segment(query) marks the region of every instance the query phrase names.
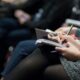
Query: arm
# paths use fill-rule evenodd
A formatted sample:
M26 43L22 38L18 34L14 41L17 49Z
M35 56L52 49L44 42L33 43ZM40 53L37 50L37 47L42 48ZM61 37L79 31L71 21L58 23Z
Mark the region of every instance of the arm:
M42 5L41 4L43 0L28 0L27 2L22 5L22 10L23 10L31 14L33 14L36 9L38 9L38 5ZM34 11L33 12L33 10L34 10Z
M52 7L49 8L49 10L45 10L44 12L46 12L46 13L43 14L46 15L45 18L40 21L40 22L37 23L34 23L34 22L30 22L28 24L26 23L26 25L28 25L30 28L36 28L37 26L38 28L42 28L42 29L48 28L54 30L58 28L57 26L60 26L65 19L66 17L69 17L72 8L72 4L70 4L72 1L69 0L67 1L67 0L64 0L63 3L60 4L60 3L56 3L56 4L52 5ZM67 12L65 11L67 9ZM52 26L55 26L55 27L52 27ZM47 11L49 12L47 13ZM58 25L56 26L56 25ZM51 3L52 4L52 3ZM65 8L64 7L65 7ZM67 7L67 8L66 7ZM66 8L66 9L65 9ZM66 12L66 13L65 12ZM47 14L47 15L46 14Z

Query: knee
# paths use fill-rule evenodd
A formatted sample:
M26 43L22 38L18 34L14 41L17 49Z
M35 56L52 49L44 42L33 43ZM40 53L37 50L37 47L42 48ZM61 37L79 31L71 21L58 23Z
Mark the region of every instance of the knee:
M44 72L44 76L47 77L49 77L52 70L51 71L51 67L47 67Z
M65 71L62 65L60 64L56 64L58 65L50 66L47 68L46 69L44 73L46 79L49 80L70 80Z
M55 70L56 66L54 66L54 69L51 65L49 68L48 66L44 72L44 78L47 80L58 80L56 77L56 71L58 70Z

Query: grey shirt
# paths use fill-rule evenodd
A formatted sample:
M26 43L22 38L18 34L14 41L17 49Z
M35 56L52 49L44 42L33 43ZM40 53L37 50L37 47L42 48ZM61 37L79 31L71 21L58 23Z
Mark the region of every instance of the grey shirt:
M71 80L80 80L80 60L74 61L76 62L70 61L68 60L63 57L60 58L62 64L64 67L64 68ZM79 40L80 38L80 27L79 30L78 28L75 34L77 38L78 37ZM76 52L75 51L75 53L76 53Z

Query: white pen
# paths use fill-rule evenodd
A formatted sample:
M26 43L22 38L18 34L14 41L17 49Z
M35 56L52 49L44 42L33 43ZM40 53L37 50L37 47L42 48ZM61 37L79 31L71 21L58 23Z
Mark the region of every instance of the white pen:
M67 35L69 35L73 27L73 26L72 24L68 32L67 31Z

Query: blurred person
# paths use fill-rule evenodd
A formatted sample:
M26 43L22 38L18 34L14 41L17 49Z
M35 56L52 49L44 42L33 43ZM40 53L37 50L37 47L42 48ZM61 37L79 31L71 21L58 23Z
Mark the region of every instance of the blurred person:
M21 10L15 10L14 16L18 19L16 20L9 18L7 22L7 25L10 24L12 21L16 26L17 24L22 27L20 27L22 29L23 28L29 30L29 33L32 29L33 30L36 28L40 28L44 29L47 28L52 29L54 30L58 28L57 26L60 26L63 22L65 19L66 18L70 16L70 14L73 4L73 1L66 0L60 3L60 0L56 1L50 0L51 1L46 0L48 1L43 0L45 1L41 0L43 1L39 0L38 0L32 1L34 0L30 0L26 2L26 7L25 5L26 10L34 12L32 17L28 11L27 13ZM4 28L2 27L6 28L10 29L8 28L12 29L10 28L14 29L13 28L9 26L7 27L5 27L6 25L5 23L3 27L3 23L5 22L6 23L6 20L4 19L3 18L0 22L2 21L2 25L0 27L2 28ZM66 7L67 13L65 13L65 8L63 8L63 6ZM60 13L58 13L60 9L61 9ZM35 13L35 8L37 8L36 11ZM71 3L72 1L72 4L69 3ZM38 4L40 5L35 5ZM51 27L54 26L56 27ZM42 3L43 5L41 5ZM20 28L18 27L16 27L18 28ZM44 1L44 4L43 3ZM13 27L13 24L12 25Z
M37 27L44 28L46 28L53 29L53 30L57 28L58 25L62 24L62 23L66 17L69 17L71 10L72 9L73 1L66 0L62 2L60 0L56 1L50 0L51 1L46 0L48 1L43 0L45 1L38 0L32 1L34 0L30 0L28 1L27 1L25 5L26 9L26 11L28 11L27 15L25 12L24 12L20 10L16 10L15 12L15 16L18 20L19 21L10 18L5 20L5 18L0 20L1 24L0 27L3 28L9 29L10 31L11 27L13 30L14 26L13 28L12 27L14 22L14 25L16 25L18 25L18 27L15 26L15 30L16 29L18 28L19 30L20 28L23 29L21 28L27 29L28 32L32 31L29 29L33 29ZM65 13L65 8L62 7L64 6L66 7L67 5L66 11L67 9L67 13ZM33 16L29 15L28 13L31 13L35 15ZM11 24L10 25L12 26L5 26L7 25ZM58 13L61 8L61 10L59 14ZM51 26L55 26L56 27L51 27ZM39 12L36 11L40 10L39 11ZM24 25L19 25L21 24L22 24ZM71 3L72 1L72 4L69 3ZM3 2L5 2L4 0ZM44 5L41 5L42 4ZM30 11L32 12L29 12ZM18 15L20 16L17 16ZM3 24L4 23L6 24ZM19 27L20 26L22 27Z
M33 11L34 7L32 8L28 8L26 4L26 9L24 10L28 10L32 12L27 12L29 13L33 12L33 15L31 16L31 20L27 21L25 18L27 17L27 15L24 11L18 10L15 11L15 15L17 19L18 19L20 23L26 25L24 26L31 28L29 29L40 28L46 29L45 28L53 29L54 30L58 28L58 26L59 26L63 23L66 18L70 17L70 14L72 9L73 3L75 1L71 1L65 0L66 1L56 0L58 1L52 0L46 0L48 1L43 0L44 4L43 2L43 5L39 6L38 9L34 10L36 11L35 15ZM64 12L66 12L65 9L66 7L67 13ZM55 26L56 27L51 27L51 26ZM59 12L61 13L58 13Z
M14 50L11 55L8 62L6 64L4 69L1 74L2 75L2 79L3 78L13 70L16 66L17 65L26 57L30 54L31 54L33 50L37 48L37 45L35 45L35 41L37 40L25 40L27 41L23 41L19 42L19 43Z
M27 41L23 41L19 43L12 54L12 56L11 56L9 61L5 67L4 71L2 73L2 77L4 77L12 71L16 66L17 65L26 57L31 54L32 51L36 48L37 48L37 45L35 43L36 40L29 40ZM61 32L59 31L63 32L63 31L67 33L67 31L70 29L67 27L62 27L58 29L57 28L56 32ZM70 34L74 34L72 33L76 34L77 37L78 34L75 33L78 31L79 32L77 28L75 26L71 32L73 32ZM80 35L79 35L79 36L80 36Z
M58 28L57 25L58 27L61 23L62 25L62 23L64 20L66 18L70 16L71 10L73 5L73 1L67 0L64 1L64 0L63 1L62 3L61 0L55 1L51 0L49 1L45 1L45 4L43 5L39 8L36 10L39 10L41 13L38 14L38 18L36 15L36 14L32 17L29 18L31 19L26 22L26 18L25 20L22 18L19 19L20 18L18 18L20 22L24 21L23 22L23 23L20 24L24 24L25 28L23 29L25 29L30 32L32 28L34 31L34 27L35 29L37 27L45 29L46 28L53 29L54 30ZM33 9L33 7L31 8L28 7L32 4L27 5L26 3L26 5L27 9L26 7L27 10L32 9ZM11 26L7 26L10 27L7 29L13 29L14 27L12 28ZM33 3L32 3L34 6L34 2L33 0L31 0ZM11 39L10 41L11 36L8 41L8 42L11 41ZM36 2L36 4L38 0L34 1ZM6 28L2 26L3 27L0 26L2 28ZM16 28L20 29L19 28L19 27L15 27ZM27 36L32 36L30 34ZM67 9L67 13L64 12L66 11ZM56 27L51 27L54 26ZM22 29L23 27L20 28ZM13 37L16 39L14 36ZM66 8L66 10L64 9ZM8 22L7 24L9 24ZM35 7L34 8L35 10Z
M30 37L31 36L30 31L27 30L28 29L21 26L16 19L10 17L8 18L8 17L5 17L0 19L0 31L1 31L1 37L0 39L2 44L1 45L3 45L1 46L1 50L4 50L5 51L4 49L5 49L4 47L6 47L6 45L5 44L10 43L8 44L8 47L9 45L15 45L16 43L21 40L24 40L24 39L29 39ZM5 3L12 3L12 2L9 2L9 0L6 0L6 1L1 1ZM29 4L28 7L31 7L32 4ZM5 5L8 5L8 4L4 4L5 7L6 7ZM1 52L1 57L3 53ZM10 6L7 7L12 8ZM3 60L0 60L2 62ZM1 59L4 58L2 57ZM17 39L16 41L15 39ZM8 2L5 2L8 1ZM3 5L3 4L0 4ZM5 43L3 44L3 43ZM2 47L2 46L4 46ZM12 0L13 1L13 0ZM19 0L20 1L20 0ZM23 0L22 0L23 1ZM33 1L32 1L33 2ZM34 3L35 4L35 3ZM10 13L11 14L11 13Z
M23 60L3 79L6 80L24 80L22 79L27 80L25 79L30 80L34 80L32 79L39 80L78 80L80 79L80 75L79 74L80 70L78 69L80 69L79 64L80 66L80 42L78 42L72 37L68 35L63 35L64 39L67 41L66 45L64 44L62 44L66 47L56 47L55 49L59 52L51 54L50 51L54 50L54 48L54 47L47 46L45 45L42 47L37 49L31 54ZM54 41L54 37L52 37L53 39Z
M8 9L10 9L10 13L9 14L12 14L13 16L16 17L14 16L14 13L17 9L20 9L24 11L25 10L25 7L27 11L26 12L28 12L31 11L31 8L33 8L33 12L35 11L35 9L38 9L38 5L40 6L42 4L43 1L40 1L40 0L35 0L33 1L33 0L1 0L1 3L0 4L1 4L1 7L3 6L3 7L8 7ZM35 4L38 4L38 5L36 5L37 7L35 7ZM40 4L39 4L40 3ZM33 14L33 13L32 14Z
M0 65L1 63L0 68L0 72L1 72L4 65L6 52L8 51L8 47L11 46L15 46L17 43L18 42L22 40L28 39L32 37L29 36L31 36L31 32L26 29L28 28L21 27L21 26L16 19L15 19L11 17L6 16L6 17L0 19L0 35L1 33L0 40L0 44L1 42L0 49ZM13 9L10 7L11 5L16 6L8 2L3 1L3 3L1 3L2 8L3 7L6 6L4 7L8 6L6 7ZM28 7L31 7L31 4L29 4ZM8 5L9 3L9 7ZM9 14L11 14L10 12Z

